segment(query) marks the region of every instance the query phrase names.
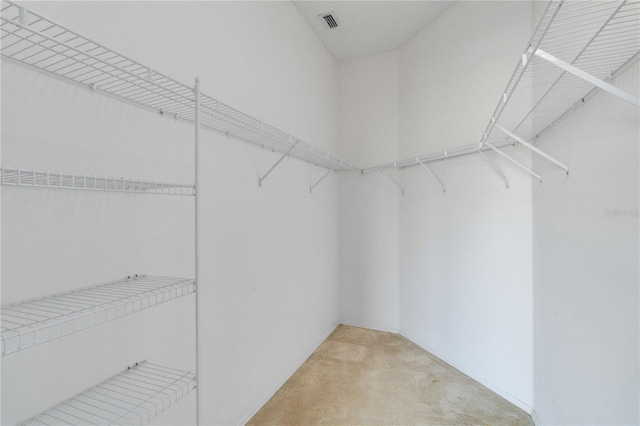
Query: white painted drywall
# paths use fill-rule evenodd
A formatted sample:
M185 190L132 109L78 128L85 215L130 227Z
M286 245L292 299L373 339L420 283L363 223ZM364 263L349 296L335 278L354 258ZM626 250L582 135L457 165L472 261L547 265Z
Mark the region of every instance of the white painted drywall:
M292 159L282 163L259 189L256 181L279 156L205 131L202 143L201 221L202 379L202 424L236 424L247 420L338 323L338 178L330 175L311 195L308 187L323 171ZM337 65L290 3L164 2L53 3L30 3L29 7L189 85L199 75L205 92L335 154L336 141ZM134 272L186 276L193 276L193 199L184 198L2 188L2 279L3 303L112 280ZM190 126L2 61L2 165L186 182L192 182L193 130ZM2 362L2 424L13 424L111 375L135 360L146 359L186 369L193 369L193 296L7 357ZM156 424L193 424L193 395L157 419Z
M499 162L510 183L510 190L479 156L469 156L429 165L447 185L447 193L420 167L404 171L403 181L407 194L400 200L400 332L411 340L522 408L529 411L532 404L532 311L531 192L530 177L515 168ZM512 154L525 163L530 159L521 152L514 150Z
M340 173L340 319L342 323L395 332L399 330L398 255L398 189L384 175L363 176L359 173ZM397 157L398 133L398 51L383 54L339 62L339 127L341 156L361 165L378 164Z
M478 1L462 1L456 3L400 50L400 81L399 134L401 159L478 142L515 67L515 62L526 46L532 31L531 2Z
M543 159L535 159L534 166L548 177L543 186L534 186L533 199L534 253L534 275L535 411L542 424L636 424L640 423L638 392L639 370L639 247L638 238L640 117L636 108L608 94L600 93L538 139L539 147L569 165L571 174L568 178ZM639 71L637 64L611 82L618 87L638 97Z
M446 195L435 180L419 167L405 170L401 177L407 193L400 201L400 332L410 339L526 410L533 406L532 265L531 188L529 176L498 160L511 184L509 191L478 155L430 165L448 187ZM400 50L399 134L401 159L478 142L513 68L531 33L532 7L530 2L457 2L436 21ZM514 154L527 163L531 159L517 150Z

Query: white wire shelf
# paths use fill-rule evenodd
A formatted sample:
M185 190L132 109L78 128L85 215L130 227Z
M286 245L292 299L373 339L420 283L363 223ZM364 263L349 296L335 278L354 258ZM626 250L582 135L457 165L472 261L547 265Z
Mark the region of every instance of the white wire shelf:
M168 183L151 181L120 178L90 176L68 173L41 171L17 168L0 168L0 184L9 186L68 189L115 192L138 192L150 194L173 195L194 196L195 192L193 185Z
M22 423L24 425L138 425L145 424L181 399L196 387L195 375L190 372L178 370L144 361L128 368L123 372L89 389Z
M585 73L605 82L609 81L640 56L640 1L630 1L571 1L551 0L547 5L543 14L504 91L478 144L459 147L446 151L387 163L363 169L363 173L392 168L406 168L429 162L487 150L487 143L499 148L517 142L499 128L505 129L526 142L534 140L574 109L582 104L599 89L593 84L544 59L541 55L545 52Z
M3 0L1 10L2 56L95 90L190 123L195 123L195 96L192 88L179 82L87 38L24 7L9 1ZM289 152L290 156L334 171L344 171L353 169L352 165L290 135L208 96L202 95L202 126L212 131L224 134L264 148L282 153L288 152L294 144L296 148Z
M0 307L0 356L6 355L80 331L189 294L195 291L194 279L175 278L140 275L134 275L121 280L45 297L24 301Z
M640 1L564 1L554 0L549 3L529 45L522 56L528 59L520 61L492 117L482 138L482 142L498 142L506 139L505 134L497 129L496 124L526 140L534 140L568 112L581 104L595 89L594 85L538 56L536 52L546 52L559 59L598 79L606 82L614 76L629 62L635 60L640 52Z

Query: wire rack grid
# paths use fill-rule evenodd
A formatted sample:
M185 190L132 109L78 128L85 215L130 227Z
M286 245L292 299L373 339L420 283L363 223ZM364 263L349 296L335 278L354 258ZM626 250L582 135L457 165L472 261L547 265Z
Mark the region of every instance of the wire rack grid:
M542 37L536 45L529 46L525 53L529 66L519 63L517 73L522 75L519 84L504 91L509 96L500 115L493 115L483 139L492 142L504 141L507 137L493 126L497 124L526 140L533 140L559 121L569 111L580 105L596 88L590 83L535 55L537 51L546 52L561 60L602 81L608 81L630 62L638 58L640 51L640 1L587 1L551 1L538 28L549 24Z
M2 167L0 171L0 181L2 185L12 186L67 189L74 189L115 192L139 192L151 194L193 196L195 192L193 185L185 184L180 184L120 178L90 176L68 173L31 170L27 169Z
M138 425L145 424L185 396L196 387L195 375L190 372L178 370L144 361L128 368L123 372L89 389L22 423L24 425L56 425L60 424L77 425Z
M80 331L189 294L195 291L194 279L161 277L157 276L135 275L121 280L89 287L78 290L6 305L0 308L0 355L6 355Z
M118 53L36 13L7 0L3 0L0 11L2 56L95 90L190 123L195 123L195 95L192 88ZM209 96L202 95L201 123L204 128L271 150L283 153L289 152L290 156L331 170L342 171L353 170L352 165L257 119L235 109ZM289 151L294 144L296 149Z

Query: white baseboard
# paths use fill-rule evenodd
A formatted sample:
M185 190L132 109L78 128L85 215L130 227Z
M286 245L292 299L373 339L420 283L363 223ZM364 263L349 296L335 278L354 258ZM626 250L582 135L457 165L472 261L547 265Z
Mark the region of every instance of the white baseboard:
M340 321L340 324L347 326L349 326L368 329L372 330L386 332L399 334L399 330L397 329L392 329L377 327L373 327L370 325L347 321Z
M276 384L259 402L249 413L242 418L238 425L245 425L262 407L266 402L270 400L273 396L302 365L318 348L335 329L340 324L336 323L329 331L324 333L324 336L320 342L304 356L302 360L294 366L294 368L280 380L276 382Z
M535 426L540 426L543 424L536 412L535 409L532 409L531 412L531 417Z
M489 381L481 375L463 365L450 361L451 357L444 353L435 350L423 341L401 330L399 334L416 344L440 359L488 388L495 393L523 410L532 416L533 411L533 407L503 389L502 389Z

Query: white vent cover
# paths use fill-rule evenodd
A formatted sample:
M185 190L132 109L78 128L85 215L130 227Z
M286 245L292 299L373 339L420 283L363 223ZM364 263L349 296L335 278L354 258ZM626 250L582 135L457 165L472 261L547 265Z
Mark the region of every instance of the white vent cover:
M340 27L340 24L336 16L333 12L329 12L318 15L319 20L320 19L324 26L328 27L330 29L335 29Z

